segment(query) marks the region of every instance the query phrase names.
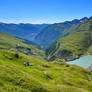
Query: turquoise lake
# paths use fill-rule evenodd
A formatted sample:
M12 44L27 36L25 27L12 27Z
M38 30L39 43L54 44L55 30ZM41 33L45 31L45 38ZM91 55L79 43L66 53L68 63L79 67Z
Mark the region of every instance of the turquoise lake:
M73 61L70 61L66 63L68 64L74 64L80 66L84 68L88 68L92 63L92 55L85 55L87 56L82 56L82 57Z

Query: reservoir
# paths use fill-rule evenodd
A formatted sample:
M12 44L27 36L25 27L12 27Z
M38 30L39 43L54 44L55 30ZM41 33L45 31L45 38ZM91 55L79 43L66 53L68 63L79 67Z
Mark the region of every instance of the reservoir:
M85 55L87 56L83 56L78 59L71 61L67 62L67 64L74 64L80 66L84 68L88 68L92 63L92 55Z

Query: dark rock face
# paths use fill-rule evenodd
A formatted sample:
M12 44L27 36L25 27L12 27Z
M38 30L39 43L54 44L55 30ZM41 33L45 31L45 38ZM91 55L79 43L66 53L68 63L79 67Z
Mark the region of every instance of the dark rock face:
M72 56L72 52L67 50L61 50L63 51L59 51L56 56L56 57L61 58L67 57L68 56Z
M56 56L56 58L63 58L67 61L71 61L77 59L77 58L71 51L67 50L61 50L60 52L59 50Z

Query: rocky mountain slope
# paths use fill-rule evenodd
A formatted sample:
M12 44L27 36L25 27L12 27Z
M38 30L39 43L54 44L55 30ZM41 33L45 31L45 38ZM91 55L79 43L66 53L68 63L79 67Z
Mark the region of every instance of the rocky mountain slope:
M72 21L68 21L61 23L56 23L48 26L41 31L35 38L35 42L41 46L41 47L45 49L55 41L62 37L64 37L68 35L77 28L78 24L81 24L79 23L89 18L85 17L81 19L80 20L76 19Z
M78 58L82 55L90 53L88 54L92 54L92 18L88 18L90 19L84 21L80 23L74 31L69 35L65 37L60 39L52 44L46 51L46 53L48 57L48 58L53 60L57 58L59 58L67 60L72 60Z
M0 32L0 49L4 49L12 51L19 52L23 54L30 55L39 56L37 57L43 56L41 57L45 56L43 51L37 48L37 47L33 42L26 40L20 38L6 33L2 32Z

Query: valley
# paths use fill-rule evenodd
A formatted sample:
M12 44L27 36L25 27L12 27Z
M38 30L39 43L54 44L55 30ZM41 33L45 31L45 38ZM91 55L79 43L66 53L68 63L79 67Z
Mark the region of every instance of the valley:
M30 25L24 24L19 24L19 25L13 24L9 24L3 23L5 24L0 24L0 89L5 90L7 90L7 92L14 92L11 90L15 90L15 92L91 92L92 90L92 69L91 71L92 57L92 18L90 17L91 18L84 17L84 18L77 20L79 19L75 19L72 21L68 21L61 23L50 24L42 25L36 25L36 27L40 28L40 31L36 30L35 32L34 29L30 31L26 31ZM33 33L38 33L32 38L30 38ZM22 28L18 26L22 25L23 29L22 31ZM28 37L29 32L30 36ZM89 68L90 65L90 70Z
M92 24L92 18L89 18L89 19L82 22L81 22L75 30L76 31L74 31L69 35L65 37L61 38L55 42L50 46L48 46L50 47L46 49L46 54L49 58L47 59L54 60L59 58L67 60L66 61L70 60L70 61L74 59L76 59L82 56L83 55L87 54L91 54L91 46L92 48L91 44L92 46L91 42L92 42L91 40L92 36L91 37L92 31L90 28Z
M39 33L40 33L42 29L43 29L49 25L51 24L33 24L25 23L27 24L23 23L16 24L12 23L7 23L9 24L5 23L2 23L1 21L0 26L0 30L2 30L4 32L9 33L22 38L28 40L32 40L30 41L34 40L35 36Z

